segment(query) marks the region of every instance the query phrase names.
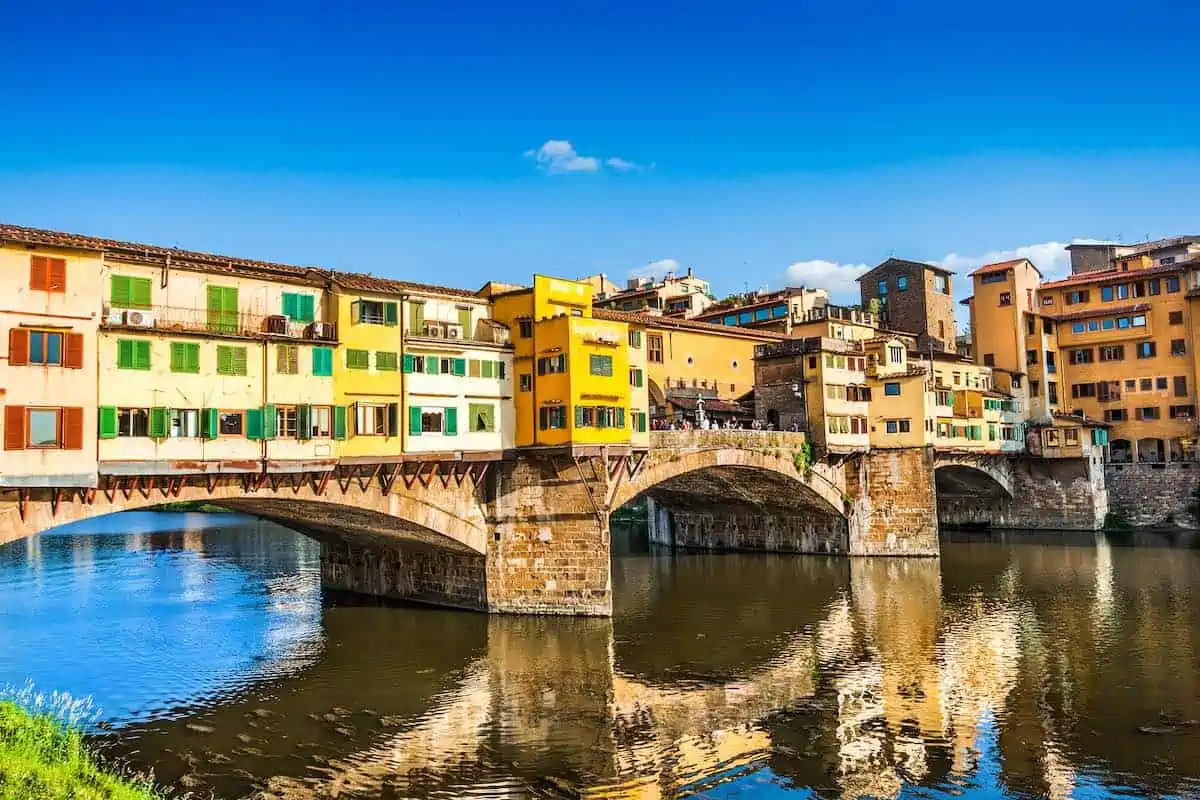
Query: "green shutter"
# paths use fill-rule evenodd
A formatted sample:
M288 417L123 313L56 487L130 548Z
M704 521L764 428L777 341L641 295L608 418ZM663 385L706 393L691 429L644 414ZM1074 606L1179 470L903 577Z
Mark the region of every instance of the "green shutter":
M583 427L585 423L584 416L584 408L581 406L576 406L575 411L575 426L578 428Z
M470 309L460 309L458 311L458 320L463 332L463 337L468 339L472 338L474 332L471 325L471 313Z
M448 407L444 409L444 433L447 435L457 435L457 408Z
M276 406L273 404L268 404L263 407L263 434L264 438L274 438L278 435Z
M135 341L134 354L134 368L140 370L149 370L151 366L151 360L150 341L146 340Z
M495 362L489 360L481 361L481 373L483 378L494 378L494 374Z
M360 323L362 314L362 300L354 300L351 304L351 319L352 323Z
M232 333L237 331L238 311L238 289L234 287L228 287L208 285L206 289L208 328L222 332Z
M413 436L419 436L422 432L422 411L421 407L409 406L409 433Z
M299 321L304 322L311 322L315 320L315 296L306 294L301 296L299 308Z
M456 376L466 376L466 358L456 358L452 360L452 374Z
M435 375L439 373L439 359L435 356L426 356L426 368L425 370L426 374Z
M402 369L403 373L408 374L412 373L414 370L414 356L411 354L404 354L402 358Z
M314 376L328 377L332 375L332 370L333 352L331 348L325 347L314 347L312 353L312 358L313 364L312 371Z
M387 436L395 436L399 434L399 405L396 403L389 403L387 406Z
M397 368L397 356L395 352L387 351L376 351L376 369L380 371L395 371Z
M213 439L217 438L219 430L218 409L214 408L202 409L201 416L201 437L207 439Z
M395 302L383 303L384 313L384 324L391 326L394 326L398 324L398 307Z
M333 438L338 441L347 439L346 432L346 407L339 405L333 407Z
M264 417L262 409L254 408L246 409L246 424L245 426L246 438L253 440L259 440L264 438Z
M149 437L156 439L162 439L167 438L169 413L168 409L164 407L154 407L150 409L149 428Z
M422 335L424 332L424 302L409 302L410 332L417 335Z
M626 413L625 408L619 406L616 410L616 427L623 429L625 428L626 420Z
M113 275L111 279L110 305L123 308L130 306L132 296L130 282L131 284L131 278L124 276Z
M104 439L109 439L116 438L117 434L117 412L115 407L107 406L100 406L98 415L99 423L99 438Z
M130 305L141 308L148 308L151 304L151 282L149 278L134 278L130 280Z
M303 404L297 406L296 410L297 416L297 432L299 440L307 440L311 438L311 405Z
M125 339L120 339L117 343L117 364L119 369L133 369L133 341Z
M170 342L170 368L172 372L181 373L199 373L199 344L184 342Z
M296 320L297 316L299 295L289 292L284 292L282 295L282 314L290 319Z

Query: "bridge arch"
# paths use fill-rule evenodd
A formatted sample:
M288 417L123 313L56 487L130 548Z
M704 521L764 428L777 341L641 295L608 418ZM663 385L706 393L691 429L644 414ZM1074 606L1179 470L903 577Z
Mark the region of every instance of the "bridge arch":
M1007 456L959 456L952 454L938 454L935 463L935 479L938 496L957 497L971 496L998 497L1010 500L1014 497L1014 474L1011 461Z

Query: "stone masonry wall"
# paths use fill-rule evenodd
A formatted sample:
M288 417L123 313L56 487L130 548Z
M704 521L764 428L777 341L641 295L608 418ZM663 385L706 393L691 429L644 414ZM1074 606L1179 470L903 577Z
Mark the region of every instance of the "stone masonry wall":
M848 548L850 555L890 556L937 556L939 552L933 453L932 448L877 449L863 455L857 470L860 485L853 503L849 524Z
M845 522L839 518L812 515L802 516L789 516L757 512L739 513L698 513L683 511L671 511L670 518L673 545L680 548L719 551L745 551L823 554L845 554L847 550Z
M1132 524L1138 526L1179 525L1190 527L1200 527L1200 523L1192 506L1195 501L1195 494L1200 487L1200 464L1187 462L1173 462L1164 464L1108 464L1104 470L1109 496L1109 506L1112 511Z
M502 464L497 476L494 523L487 551L487 608L494 612L538 614L611 615L611 589L610 540L607 514L598 514L570 456L524 455ZM606 487L604 466L600 465L596 471L600 478L591 482L598 494L594 504L602 506ZM588 464L582 467L586 478L594 476Z
M1093 530L1101 528L1109 508L1109 496L1106 490L1104 470L1099 462L1084 458L1076 459L1046 460L1021 458L1013 462L1013 497L1003 494L989 497L977 496L938 496L938 519L942 525L985 525L998 528L1025 529Z
M323 588L373 596L475 610L486 610L484 558L479 554L443 548L393 544L321 541L321 575Z

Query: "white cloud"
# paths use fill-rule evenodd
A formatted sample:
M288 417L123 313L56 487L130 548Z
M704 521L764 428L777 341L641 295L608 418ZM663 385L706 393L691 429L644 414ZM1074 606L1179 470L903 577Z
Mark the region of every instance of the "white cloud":
M522 156L535 162L538 168L550 174L585 173L600 172L604 166L619 173L640 172L654 169L655 163L646 166L615 156L610 157L602 162L598 157L580 155L569 140L556 140L550 139L537 148L525 151Z
M524 153L524 157L532 159L537 163L538 168L542 169L551 174L559 174L581 172L598 172L601 167L599 160L594 157L579 155L568 140L548 140L535 150L528 150Z
M827 289L833 301L853 304L859 302L860 296L856 278L871 268L866 264L847 264L819 259L794 262L788 267L785 274L786 282L790 285L800 285L808 287Z
M644 278L661 279L668 272L678 271L679 267L679 263L676 259L666 258L650 262L644 266L633 269L629 271L629 278Z
M952 252L935 263L959 274L958 284L961 289L970 294L971 281L965 280L966 274L983 265L998 262L1025 258L1030 260L1040 270L1047 280L1055 280L1066 276L1070 271L1070 256L1065 243L1054 241L1024 246L1011 249L990 251L978 256L963 256Z

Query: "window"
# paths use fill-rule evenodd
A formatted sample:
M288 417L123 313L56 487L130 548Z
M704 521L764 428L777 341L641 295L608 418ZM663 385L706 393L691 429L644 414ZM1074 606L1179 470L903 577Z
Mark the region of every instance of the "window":
M126 276L112 275L110 285L110 305L115 308L149 308L151 304L151 280L147 278L138 278Z
M30 268L30 290L58 293L66 293L66 260L62 258L53 258L42 256L31 255Z
M884 384L884 392L885 396L899 396L901 393L901 385L897 382L889 382Z
M1119 299L1127 299L1130 295L1129 284L1118 284L1116 287L1116 297Z
M1054 322L1049 319L1043 319L1043 332L1048 335L1052 335L1054 332Z
M902 347L898 346L889 346L888 350L891 363L898 364L902 363L904 359L904 352Z
M589 371L591 375L598 376L611 377L613 373L613 361L612 356L591 354L589 358Z
M1026 365L1034 365L1038 363L1038 350L1027 350L1026 355Z
M200 418L198 409L170 409L168 436L172 438L196 438L200 436L199 422Z
M1087 303L1090 298L1090 294L1088 290L1082 290L1065 293L1065 303L1068 305Z
M1139 390L1144 392L1149 391L1153 391L1154 386L1154 382L1152 378L1141 378L1139 381Z
M521 373L519 377L519 387L520 391L525 392L532 390L532 373Z
M1012 304L1012 296L1010 292L1002 292L999 296L999 306L1007 306Z
M328 377L332 376L333 350L327 347L314 347L312 351L312 372L313 376Z
M176 373L183 373L198 374L200 370L200 347L199 343L183 342L170 342L170 371Z
M242 411L222 411L218 413L218 434L221 436L243 436L245 431L245 413Z
M117 436L122 438L131 437L149 437L149 426L150 410L145 408L117 408Z
M1103 302L1112 302L1115 297L1115 290L1113 286L1105 286L1101 288L1101 298Z
M985 366L995 366L995 359L993 353L984 353L983 356L983 362Z
M1183 339L1173 339L1170 344L1170 352L1172 356L1181 356L1186 354L1186 341Z
M639 330L630 330L628 333L628 341L631 348L639 349L642 344L642 332Z
M223 375L238 375L243 376L247 375L247 352L245 347L238 347L218 345L217 350L217 373Z
M210 330L226 333L236 333L238 329L238 289L234 287L207 285L206 292L207 326Z
M1173 380L1173 389L1175 397L1188 397L1187 386L1187 380L1186 376L1175 376Z
M727 326L736 326L738 322L737 314L731 314L724 316L723 320L723 324Z
M1110 422L1122 422L1127 421L1128 417L1127 413L1125 409L1106 409L1104 413L1105 421Z
M63 346L63 333L53 332L30 330L28 334L28 364L57 365L62 364Z
M275 426L276 436L283 438L298 438L299 434L298 423L298 415L296 406L285 406L281 405L276 407L275 413L276 415Z
M1193 405L1178 405L1169 407L1169 417L1172 419L1182 419L1189 420L1195 417L1195 409Z
M1096 397L1096 386L1092 383L1086 383L1082 384L1072 384L1072 399L1088 398Z
M390 351L376 351L375 355L376 369L379 371L396 371L398 368L398 357L396 352Z
M1085 332L1086 328L1085 323L1081 322L1076 322L1072 324L1072 332L1076 334L1081 334Z
M907 291L908 287L908 276L899 276L897 279L897 289L902 292Z
M118 351L118 369L150 370L150 340L139 340L121 339L117 341Z
M770 308L761 308L754 311L754 321L765 321L770 319Z
M294 375L299 373L299 363L298 346L290 344L277 344L276 365L277 373Z
M1003 282L1007 281L1007 271L1002 271L983 275L980 280L981 284L990 284Z
M1054 300L1053 296L1049 295L1042 296L1041 304L1044 306L1049 306L1054 304Z
M900 419L898 420L886 420L885 425L885 429L888 434L909 433L911 429L911 424L909 419Z
M1178 325L1183 324L1183 311L1170 311L1168 317L1168 321L1170 325Z
M332 435L332 407L328 406L312 406L309 415L309 422L310 438L330 438Z
M1048 402L1051 404L1059 404L1057 383L1051 380L1047 385Z
M346 349L346 365L347 369L365 370L369 368L369 351L364 349Z
M661 335L655 334L650 334L647 336L648 356L648 360L652 363L663 363L663 339Z
M1146 317L1143 315L1136 315L1131 318L1130 319L1132 327L1146 327Z
M878 294L881 296L886 296L888 292L888 284L887 280L880 280L877 287L878 289Z
M25 410L26 414L25 437L24 446L30 448L60 448L62 439L62 409L56 408L30 408ZM6 419L6 425L10 423Z
M388 412L389 406L385 404L365 403L355 403L355 423L354 434L360 436L389 436L388 421ZM439 410L437 431L441 432L441 414ZM420 414L420 409L410 408L410 411L416 410Z
M1176 262L1176 256L1170 256L1168 257L1163 257L1159 259L1159 265L1170 265Z
M550 357L545 357L538 359L538 375L556 374L566 372L567 367L566 357L564 353L559 355Z
M495 432L495 405L488 403L469 403L468 408L469 431L474 432Z
M935 289L936 292L944 294L949 294L949 283L948 279L945 275L937 274L934 279Z
M1157 278L1153 278L1147 282L1148 295L1155 296L1161 294L1161 281Z
M556 429L566 429L566 406L547 406L539 409L539 426L541 430Z
M1071 364L1086 364L1093 363L1093 351L1090 347L1085 349L1077 349L1069 351Z
M638 388L642 387L644 382L642 369L637 368L630 368L630 382L631 386Z
M1101 362L1122 361L1124 357L1124 349L1122 345L1113 345L1111 346L1103 346L1099 348L1099 359Z
M1064 446L1078 446L1079 442L1079 428L1066 428L1063 432Z
M282 292L282 314L295 322L312 322L315 318L315 300L314 295L288 292Z
M749 323L753 321L753 316L752 312L748 311L744 311L739 313L739 323Z
M1129 317L1121 317L1116 320L1118 330L1119 329L1127 329L1131 327L1131 322Z
M780 304L772 307L772 317L777 318L782 318L787 316L788 308L786 304Z
M518 320L518 334L520 338L531 338L533 333L533 324L532 320L526 319Z
M352 320L357 323L389 325L393 326L398 324L398 305L394 302L388 302L360 299L352 303ZM415 333L424 334L423 330L414 330Z
M1140 407L1135 410L1135 418L1141 420L1156 420L1160 419L1160 408L1156 406L1150 406L1148 407Z
M1047 350L1045 353L1045 361L1046 371L1049 373L1057 373L1056 364L1054 352ZM1089 357L1091 351L1089 349Z
M1156 343L1152 341L1136 343L1135 348L1137 354L1137 358L1142 359L1152 358L1156 356Z
M1167 293L1176 293L1180 291L1180 278L1176 276L1166 278L1166 289Z

